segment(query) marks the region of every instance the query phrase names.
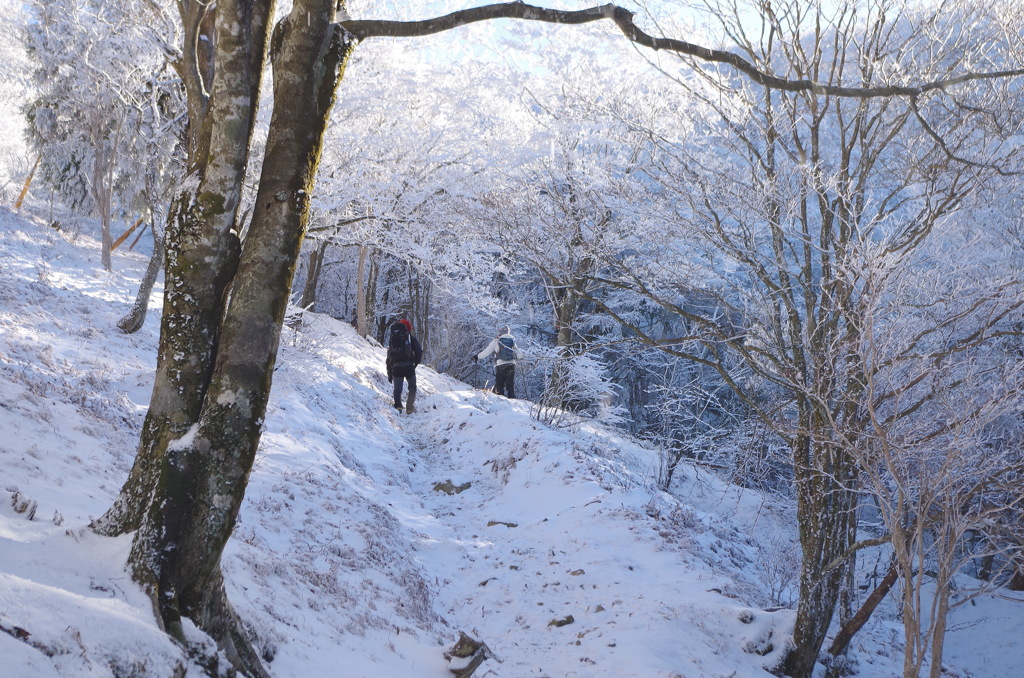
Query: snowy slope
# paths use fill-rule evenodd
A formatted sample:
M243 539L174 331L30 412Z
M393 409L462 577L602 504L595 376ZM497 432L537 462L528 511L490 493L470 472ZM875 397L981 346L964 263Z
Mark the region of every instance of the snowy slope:
M476 676L763 677L784 648L794 612L773 607L773 594L785 577L768 566L780 543L792 544L791 516L763 496L729 487L694 467L678 472L672 495L657 490L657 454L606 430L583 425L576 431L552 431L530 418L528 402L502 399L421 367L419 412L402 416L389 407L382 350L330 318L307 313L299 326L286 328L262 443L237 527L223 562L230 598L252 628L273 676L448 676L447 650L462 631L486 643L493 652ZM0 678L32 676L172 676L179 665L199 675L176 645L157 630L147 599L123 571L131 536L111 540L91 534L86 524L109 507L129 470L156 363L158 288L146 327L137 335L123 336L112 328L130 305L146 256L116 251L114 273L103 272L94 240L62 234L0 208L0 631ZM964 629L950 634L948 652L960 676L1011 675L1024 654L1015 628L1023 606L986 599L953 622ZM899 619L883 610L854 645L861 676L900 674Z

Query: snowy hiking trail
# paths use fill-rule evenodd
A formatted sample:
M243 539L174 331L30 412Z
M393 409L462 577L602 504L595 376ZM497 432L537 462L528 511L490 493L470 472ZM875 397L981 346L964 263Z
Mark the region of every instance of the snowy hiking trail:
M463 631L487 644L500 661L486 660L477 677L766 676L763 667L779 654L791 612L763 613L769 602L753 569L758 554L752 533L781 523L758 495L737 491L691 469L678 471L674 499L656 489L657 454L587 422L574 432L550 430L529 417L529 402L507 400L420 367L418 412L401 416L391 407L382 349L360 338L350 326L327 317L305 313L297 327L285 327L263 434L239 519L222 561L230 599L251 628L275 678L450 676L443 653ZM23 659L0 669L0 678L23 678L25 666L55 666L61 678L109 676L111 666L148 665L150 676L173 676L180 651L156 628L148 602L123 571L130 535L112 540L92 535L85 526L110 506L130 468L152 382L161 288L155 289L151 315L140 334L126 336L112 330L131 302L146 257L119 252L112 274L98 269L98 244L83 236L71 242L49 228L0 212L0 327L0 417L8 436L1 452L5 484L39 504L33 521L4 503L0 516L0 625L22 628L52 652L52 659L7 634L0 634L0 652ZM448 495L434 486L448 482L465 490Z
M384 373L384 350L360 339L349 325L308 313L298 329L285 329L263 441L239 522L224 562L233 600L251 619L273 618L277 625L254 624L284 675L331 667L325 648L365 647L374 635L381 649L351 675L449 675L442 654L463 632L487 644L499 660L485 661L477 676L671 676L766 675L760 667L771 658L754 655L738 665L729 651L709 662L705 648L743 643L765 650L777 624L785 626L788 612L756 615L757 623L745 623L747 606L712 589L735 596L749 591L686 552L696 534L717 541L718 520L709 515L705 526L696 509L677 502L656 490L657 456L651 451L587 424L574 434L549 429L529 417L529 404L475 389L422 365L417 371L417 410L412 416L394 411ZM301 628L306 607L324 616L325 633L306 643L293 637L289 627ZM281 585L254 582L252 573L304 582L287 605L281 605ZM730 491L700 482L692 487L710 505L719 505ZM692 614L700 614L702 628L693 628Z
M655 458L651 452L602 432L576 436L548 429L529 417L529 404L477 390L421 366L416 414L400 414L391 408L383 375L361 370L360 379L381 391L374 403L394 429L396 454L407 473L386 462L387 512L410 534L407 555L412 571L434 573L434 580L422 582L451 644L460 630L488 644L498 659L485 662L476 675L519 676L730 675L738 666L719 667L688 652L681 636L711 647L741 642L769 655L774 617L763 613L757 625L744 606L720 595L735 585L685 554L685 532L703 530L692 508L679 506L654 488ZM693 628L691 615L709 605L702 628ZM768 675L745 667L739 675ZM351 332L350 328L334 328L331 334ZM719 615L724 601L730 618Z
M584 422L576 433L550 430L530 418L526 401L511 402L421 367L419 412L400 416L391 407L382 349L358 337L349 325L308 313L297 328L285 327L263 436L236 529L221 561L231 600L253 631L274 678L398 678L451 676L443 653L463 631L487 643L500 660L484 661L475 677L522 678L529 676L755 678L778 657L793 619L790 610L769 613L780 551L795 538L788 508L685 465L676 472L672 497L655 489L656 455L624 437ZM133 300L146 255L117 252L113 273L100 270L95 240L57 232L0 208L0 489L0 654L0 678L112 678L117 674L172 678L183 664L189 678L202 674L155 624L150 603L123 571L131 535L111 540L91 533L86 525L110 506L130 468L152 384L161 289L155 289L151 315L140 333L126 336L112 330ZM1019 605L990 597L959 609L946 646L961 675L1012 675L1024 652L1018 631ZM895 609L879 613L853 642L861 678L890 678L901 669L900 626ZM433 488L448 481L464 491L450 495Z
M594 675L597 661L612 662L613 673L627 668L613 659L617 648L624 645L627 656L634 654L628 644L638 640L621 617L649 618L639 626L643 634L650 633L651 621L676 617L654 592L629 581L637 568L655 565L649 560L643 565L632 556L616 556L623 543L608 543L588 529L573 530L580 523L597 524L617 509L605 504L615 499L592 481L580 492L565 478L558 462L549 463L540 479L528 478L513 501L502 501L517 464L533 453L528 426L521 448L502 455L498 449L469 449L413 434L428 476L444 480L446 487L439 490L429 482L412 490L424 500L424 508L438 521L429 538L442 550L445 543L459 545L458 568L442 584L438 594L448 607L444 614L472 624L466 631L488 643L502 665L493 668L502 676L545 674L544 655L549 652L576 656L580 670L565 675ZM438 428L442 433L488 417L476 407L500 396L454 394L454 410ZM628 669L642 674L656 667L633 665ZM431 558L429 544L418 555L424 560ZM400 425L407 431L416 424L407 420Z
M615 545L577 538L548 518L573 513L573 520L598 521L609 493L595 486L582 493L573 492L558 472L558 462L550 465L551 478L562 481L562 489L542 482L527 502L521 495L512 502L503 502L501 496L518 463L532 453L529 432L538 430L536 424L526 423L527 431L515 431L523 445L502 456L500 447L490 450L450 444L451 439L423 435L419 430L424 425L413 417L395 417L414 446L410 453L422 466L420 477L426 481L410 488L433 521L417 554L420 560L429 560L433 549L443 550L455 544L459 552L457 570L442 582L437 596L447 604L444 614L473 624L463 630L490 644L500 664L501 675L528 675L544 669L536 664L536 655L549 651L579 654L580 675L593 675L587 647L597 642L614 649L620 642L614 633L621 610L629 608L629 616L641 612L638 602L653 593L622 586L603 587L588 579L587 570L614 568L624 580L639 564L614 558ZM525 405L506 403L501 397L475 392L455 391L425 399L424 417L434 417L430 432L442 435L488 418L485 407L506 405L521 415ZM529 647L504 639L512 634L511 626L534 632ZM492 422L484 424L484 431L503 424Z

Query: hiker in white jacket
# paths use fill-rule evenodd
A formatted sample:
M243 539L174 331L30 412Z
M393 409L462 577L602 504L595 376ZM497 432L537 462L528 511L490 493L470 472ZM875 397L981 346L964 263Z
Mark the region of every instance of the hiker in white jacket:
M474 356L474 360L484 360L492 354L496 356L496 363L494 392L509 398L515 398L515 376L516 360L521 359L522 355L508 326L503 326L499 333L484 350Z

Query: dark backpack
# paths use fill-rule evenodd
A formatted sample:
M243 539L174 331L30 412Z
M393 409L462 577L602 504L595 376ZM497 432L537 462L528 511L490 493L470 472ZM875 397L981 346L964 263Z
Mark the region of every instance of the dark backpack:
M388 356L392 364L407 362L414 362L414 353L410 333L402 323L396 323L391 326L388 348Z
M498 346L497 359L504 361L511 361L515 360L515 350L514 352L515 343L514 339L509 336L498 338Z

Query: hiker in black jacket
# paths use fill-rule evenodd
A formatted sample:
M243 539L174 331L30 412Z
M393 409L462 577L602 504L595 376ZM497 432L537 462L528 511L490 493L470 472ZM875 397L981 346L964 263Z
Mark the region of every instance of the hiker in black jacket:
M410 322L405 318L391 325L386 361L387 380L394 385L394 401L393 405L400 413L403 409L402 400L403 380L408 381L409 387L405 410L409 415L416 411L414 405L417 390L415 372L416 367L422 360L422 348L417 338L412 335Z
M504 326L485 349L473 357L474 361L485 359L493 353L496 357L495 380L494 392L515 399L515 376L516 360L521 359L522 355L508 326Z

